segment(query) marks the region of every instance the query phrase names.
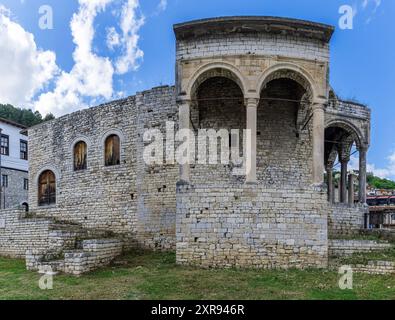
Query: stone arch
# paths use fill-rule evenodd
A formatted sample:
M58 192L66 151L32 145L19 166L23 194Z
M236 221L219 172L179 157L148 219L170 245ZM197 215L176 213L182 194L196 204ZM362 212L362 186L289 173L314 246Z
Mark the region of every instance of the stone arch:
M300 67L294 64L288 63L279 63L265 70L258 80L256 88L256 92L260 94L264 88L270 81L282 78L290 79L295 81L301 85L306 91L308 93L309 99L311 102L318 98L318 90L315 85L312 76L306 71Z
M48 170L53 172L55 174L56 182L58 183L61 177L61 176L60 172L56 166L51 164L47 164L47 165L42 166L38 172L36 174L34 179L34 183L37 185L39 177L43 172Z
M209 63L199 68L191 78L186 89L187 99L189 100L194 99L198 88L205 81L211 78L218 77L224 77L234 81L238 85L245 96L247 91L247 86L243 76L241 72L234 66L230 64L221 62L217 62L215 63Z
M75 138L70 145L69 150L70 148L70 152L73 152L75 146L78 142L82 141L86 143L88 149L88 153L92 145L91 140L86 136L79 136Z
M363 140L364 142L363 136L361 132L355 125L350 122L346 120L340 119L329 120L325 125L325 129L332 127L338 127L343 129L351 135L348 137L349 141L351 136L351 140L355 140L355 141L357 148L359 148L363 146Z

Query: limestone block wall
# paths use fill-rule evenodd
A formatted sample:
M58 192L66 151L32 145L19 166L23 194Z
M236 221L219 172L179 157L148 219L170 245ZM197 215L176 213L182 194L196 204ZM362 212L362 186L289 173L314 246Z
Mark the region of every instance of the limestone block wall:
M174 123L174 130L178 131L178 110L175 100L175 94L174 87L163 87L152 90L143 92L137 95L138 121L137 127L138 137L136 147L137 156L136 171L136 182L135 186L136 196L133 200L136 210L138 241L148 248L155 249L175 249L176 182L178 181L179 173L179 166L173 162L167 162L165 158L162 164L154 164L148 165L144 162L143 155L144 148L149 142L143 142L143 135L146 129L151 129L159 130L163 135L163 150L165 150L167 138L166 133L166 122Z
M70 274L79 275L109 264L118 256L122 253L122 242L115 239L103 239L99 240L85 240L82 244L83 249L80 251L65 252L64 272Z
M150 128L164 128L166 119L176 120L177 111L174 95L174 87L159 87L122 100L114 101L104 105L76 112L32 128L29 132L30 139L29 158L33 159L30 166L30 176L29 201L31 210L39 216L50 216L59 220L79 223L85 228L111 231L125 240L126 246L141 246L162 249L175 248L175 184L179 168L173 164L165 166L149 167L143 162L143 131ZM47 168L55 172L57 183L57 197L55 205L40 207L38 203L38 175ZM107 167L104 164L104 141L106 136L115 133L121 138L121 160L119 165ZM87 142L87 170L73 171L73 145L80 140Z
M369 261L367 265L361 264L357 264L352 266L354 272L366 273L371 274L375 274L386 275L395 274L395 263L390 261Z
M24 189L24 179L28 179L28 172L18 170L10 169L2 167L1 170L1 175L8 175L8 186L3 189L2 200L1 200L3 208L14 208L28 202L28 191Z
M328 217L328 230L329 236L334 236L349 235L358 234L360 230L364 228L364 215L368 212L368 208L366 208L362 205L356 203L353 207L346 204L339 203L329 204Z
M24 210L17 209L0 210L0 255L2 256L14 258L24 258L25 256L26 250L30 248L45 251L49 250L51 245L49 240L50 236L50 231L49 226L52 222L48 219L30 218L31 219L24 218L25 213Z
M363 253L367 252L380 251L388 249L393 246L389 243L378 243L377 241L363 240L337 240L333 239L329 241L329 256L346 256L351 255L358 252Z
M254 55L281 56L314 60L325 61L329 61L329 45L317 40L298 37L271 34L227 34L225 35L218 34L214 35L194 38L177 42L177 59L192 59L204 57L210 57L218 55L243 55L247 54Z
M326 267L328 255L327 242L327 203L324 191L312 188L300 189L271 189L256 185L235 184L224 188L220 185L216 187L208 185L178 185L177 190L177 264L196 265L206 267L227 267L282 268L295 267L299 268L312 267Z

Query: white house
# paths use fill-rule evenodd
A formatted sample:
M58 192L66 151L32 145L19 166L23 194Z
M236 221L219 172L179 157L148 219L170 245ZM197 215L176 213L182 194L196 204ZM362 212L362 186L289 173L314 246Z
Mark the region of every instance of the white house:
M1 136L0 153L0 173L1 179L0 208L8 208L23 205L27 205L28 193L28 137L25 131L26 127L25 126L3 118L0 118L0 132Z

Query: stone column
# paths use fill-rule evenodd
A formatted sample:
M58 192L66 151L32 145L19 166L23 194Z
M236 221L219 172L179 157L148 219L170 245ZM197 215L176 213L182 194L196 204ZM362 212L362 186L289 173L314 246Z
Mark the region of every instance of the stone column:
M247 124L246 125L247 132L246 143L246 183L256 183L257 179L256 172L256 151L257 145L256 141L257 125L257 108L259 99L253 98L247 98L246 101Z
M184 100L179 102L179 129L190 129L190 101L186 100ZM180 181L185 183L189 183L190 181L190 167L189 163L185 163L187 164L180 164Z
M327 175L328 193L328 200L330 203L334 203L334 191L333 174L333 170L331 166L330 166L326 168Z
M366 202L366 178L367 180L366 165L367 161L366 156L367 152L367 148L368 147L365 146L358 148L359 154L359 202L363 204L367 203Z
M340 202L342 203L346 203L347 201L347 167L349 159L347 158L341 158L340 160L341 166L341 170L340 189Z
M324 160L324 136L325 126L324 122L325 116L325 101L314 102L313 109L313 180L313 184L323 184Z
M354 174L350 174L348 177L348 201L350 206L353 206L354 204L354 182L355 178Z

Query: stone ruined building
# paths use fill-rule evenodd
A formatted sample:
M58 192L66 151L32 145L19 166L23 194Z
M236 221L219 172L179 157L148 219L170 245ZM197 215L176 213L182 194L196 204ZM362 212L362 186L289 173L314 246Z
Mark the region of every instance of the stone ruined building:
M328 267L328 237L337 234L350 234L364 228L366 176L366 157L370 136L370 110L364 105L339 99L329 85L329 43L335 28L323 24L291 19L268 17L227 17L194 21L175 25L176 45L176 85L154 88L124 99L73 113L29 129L29 156L30 162L29 215L16 210L1 212L6 227L0 230L0 253L9 256L26 256L28 268L34 269L45 262L63 271L79 274L109 261L122 250L139 247L157 250L176 250L177 263L207 267L230 267L283 268ZM148 165L143 161L144 131L154 128L166 133L166 121L175 121L176 129L251 129L252 134L247 143L250 151L243 155L244 164L248 163L251 169L240 175L233 175L233 169L243 170L246 166L185 164L180 166L170 161L160 165ZM355 179L347 177L347 165L353 143L358 148L360 160L359 198L355 203L352 196ZM341 203L334 203L332 170L337 157L342 164ZM329 173L324 184L324 170ZM232 135L230 144L237 141Z

